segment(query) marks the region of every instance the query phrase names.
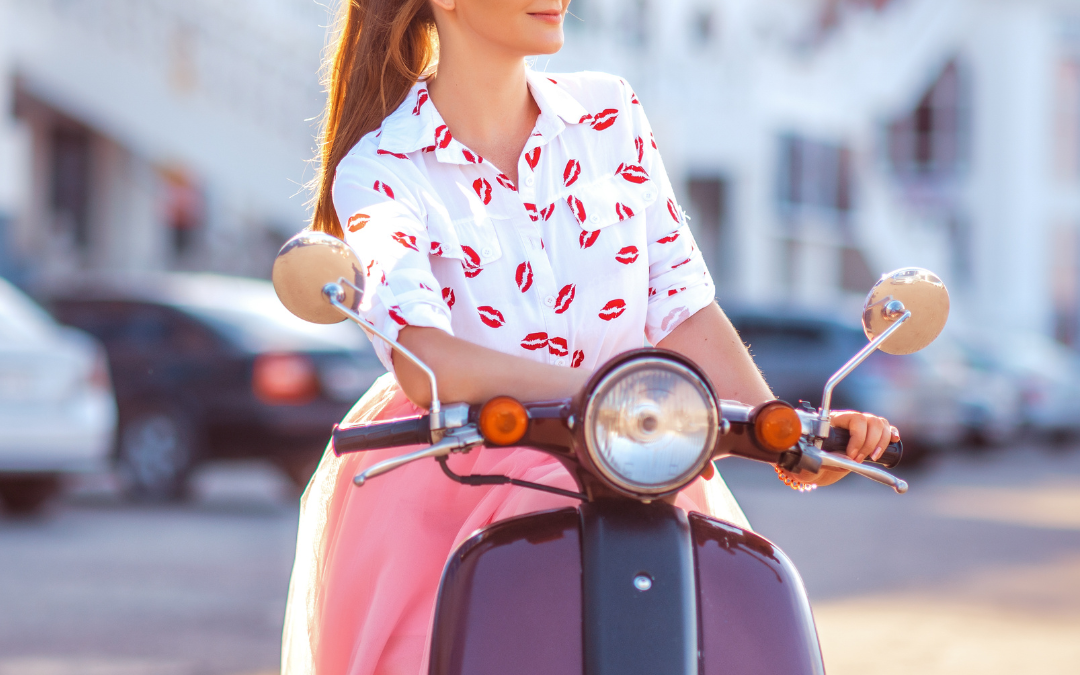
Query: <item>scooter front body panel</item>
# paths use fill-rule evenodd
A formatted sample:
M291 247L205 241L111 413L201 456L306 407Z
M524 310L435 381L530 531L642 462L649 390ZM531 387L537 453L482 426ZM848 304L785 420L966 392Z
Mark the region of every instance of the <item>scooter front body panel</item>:
M728 523L690 512L689 519L694 545L701 637L702 675L824 675L824 667L815 625L802 581L793 564L781 550L766 539Z
M492 524L461 545L447 564L440 588L431 647L430 675L540 675L585 674L653 675L657 673L818 675L824 672L814 623L800 578L787 557L767 540L727 523L655 502L651 505L614 501L529 515ZM647 576L652 584L635 583L638 576Z

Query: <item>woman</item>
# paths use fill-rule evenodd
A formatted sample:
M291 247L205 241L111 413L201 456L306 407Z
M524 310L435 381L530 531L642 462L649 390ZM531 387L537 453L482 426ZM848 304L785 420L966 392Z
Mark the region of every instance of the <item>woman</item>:
M570 0L350 0L343 10L337 47L330 66L330 93L313 227L344 238L362 259L369 291L362 314L415 353L437 373L442 401L480 403L498 394L532 401L571 396L583 386L591 371L618 353L650 343L687 355L705 369L721 397L754 404L774 398L736 333L714 300L714 286L676 202L640 103L626 82L596 73L548 76L526 69L525 56L554 53L563 45L562 21ZM441 568L454 547L479 527L506 517L567 504L566 498L509 487L471 488L446 480L435 462L414 463L356 489L350 479L368 465L408 450L398 449L337 458L327 454L305 493L284 637L283 671L287 673L425 673L428 634ZM375 348L389 371L349 415L353 422L415 415L431 401L427 380L419 370L377 340ZM496 449L452 458L459 473L497 473L572 489L572 479L556 462L527 449ZM852 430L848 455L859 461L882 450L896 434L886 421L871 414L834 413L833 425ZM719 476L699 479L680 495L678 504L750 527ZM843 474L785 477L828 484Z

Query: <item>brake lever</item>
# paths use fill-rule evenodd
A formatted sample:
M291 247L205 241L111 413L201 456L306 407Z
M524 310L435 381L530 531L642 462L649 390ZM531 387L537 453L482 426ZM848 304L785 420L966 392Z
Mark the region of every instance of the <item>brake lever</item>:
M905 494L909 487L907 482L881 469L856 462L844 456L821 450L811 445L803 445L802 450L803 455L821 467L828 467L846 470L891 487L899 494Z
M469 426L448 430L443 438L436 443L422 450L386 460L373 465L354 477L353 481L355 486L362 487L371 478L387 473L407 464L422 459L443 457L454 452L460 452L482 443L484 439L475 426Z

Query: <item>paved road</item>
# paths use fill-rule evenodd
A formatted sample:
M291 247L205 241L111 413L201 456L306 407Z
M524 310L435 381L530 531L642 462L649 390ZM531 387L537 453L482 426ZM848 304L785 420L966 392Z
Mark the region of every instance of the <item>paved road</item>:
M1080 449L1058 454L1022 448L979 456L959 455L921 473L909 474L911 493L900 497L883 487L855 478L805 496L781 486L769 469L732 460L722 469L758 531L781 545L800 567L812 598L830 675L917 672L924 674L1080 673L1080 462ZM46 518L30 522L0 521L0 675L238 675L274 673L297 513L288 485L268 468L250 465L214 468L200 476L197 501L182 508L132 508L117 502L106 479L84 483Z

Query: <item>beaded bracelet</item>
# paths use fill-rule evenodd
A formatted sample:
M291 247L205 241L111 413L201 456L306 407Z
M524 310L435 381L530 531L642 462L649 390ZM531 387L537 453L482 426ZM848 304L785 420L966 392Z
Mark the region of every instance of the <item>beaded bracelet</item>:
M814 490L818 487L816 484L803 482L791 476L778 466L773 466L779 479L786 485L799 492L808 492Z

